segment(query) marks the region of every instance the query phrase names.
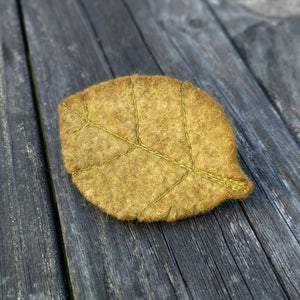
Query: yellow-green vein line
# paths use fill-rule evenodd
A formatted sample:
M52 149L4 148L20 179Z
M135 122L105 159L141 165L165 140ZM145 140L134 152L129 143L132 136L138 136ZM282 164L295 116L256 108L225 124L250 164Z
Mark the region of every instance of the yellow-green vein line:
M137 101L135 95L133 82L132 81L130 77L130 83L131 93L134 109L135 119L136 125L135 123L136 129L136 133L138 144L142 144L141 137L140 139L139 124L139 119L138 114Z
M68 105L63 105L68 109L80 117L87 122L89 126L99 128L117 138L118 138L127 143L143 150L166 160L193 173L201 175L201 176L219 184L230 188L233 190L241 190L246 191L244 187L245 187L246 183L232 179L213 174L213 173L209 172L193 167L188 166L175 160L167 155L161 153L142 144L137 144L129 140L110 130L99 124L90 121L76 111L71 109Z
M147 210L158 202L168 194L177 186L182 183L184 179L188 176L190 172L185 172L182 177L178 180L171 186L154 200L154 201L151 202L143 209L137 214L137 219L139 219L146 211Z
M190 140L189 134L187 128L187 119L185 105L184 96L185 98L184 91L184 83L183 81L180 88L181 96L181 104L182 108L183 118L184 127L185 135L187 142L189 150L190 157L192 161L192 167L196 166L195 165L195 161L192 152L192 146Z
M134 151L136 149L134 148L130 148L129 150L120 154L116 155L113 157L107 160L106 161L91 165L91 166L84 168L72 171L72 175L76 175L83 172L88 171L93 169L98 168L104 165L120 158L121 157L126 155Z

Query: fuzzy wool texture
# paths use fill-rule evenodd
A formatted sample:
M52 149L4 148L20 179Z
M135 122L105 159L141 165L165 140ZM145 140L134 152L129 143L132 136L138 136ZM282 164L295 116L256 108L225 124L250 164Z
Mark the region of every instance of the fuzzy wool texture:
M122 220L157 221L173 221L206 212L228 199L244 199L253 191L253 184L244 173L239 165L234 133L221 105L212 99L209 94L187 82L182 82L171 77L157 75L153 76L134 75L122 77L97 84L67 98L59 104L60 135L65 168L72 176L72 180L82 194L92 203L108 214Z

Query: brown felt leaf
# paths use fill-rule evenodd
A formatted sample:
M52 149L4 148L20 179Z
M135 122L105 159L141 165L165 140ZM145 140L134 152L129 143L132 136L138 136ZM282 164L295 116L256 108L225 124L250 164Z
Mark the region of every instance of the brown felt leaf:
M62 151L66 169L72 176L73 182L87 199L107 213L123 220L137 219L141 221L175 220L205 212L227 199L245 199L252 191L253 185L243 172L238 163L234 133L221 105L216 102L204 91L195 87L190 83L164 76L143 76L135 75L115 79L95 85L62 101L59 105L60 131Z

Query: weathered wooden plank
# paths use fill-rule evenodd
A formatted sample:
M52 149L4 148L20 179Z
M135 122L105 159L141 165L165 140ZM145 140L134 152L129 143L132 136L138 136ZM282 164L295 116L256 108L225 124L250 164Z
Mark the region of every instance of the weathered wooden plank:
M289 128L296 138L299 144L300 140L300 84L300 22L299 13L300 1L296 0L279 5L274 5L274 1L265 1L259 5L259 1L254 0L245 2L240 0L229 1L227 0L223 1L207 0L207 1L229 36L239 53L244 59L257 80L264 89Z
M139 282L139 277L145 277L145 275L138 273L134 276L135 273L131 264L124 266L124 269L129 268L130 272L125 272L116 267L116 276L112 277L106 274L112 272L114 264L118 264L118 258L130 255L136 251L129 243L128 247L130 251L124 254L124 249L119 249L119 245L111 246L116 253L110 254L109 252L105 258L107 260L112 260L111 265L109 266L107 271L103 271L105 276L104 280L116 287L108 292L114 295L122 295L123 292L128 297L136 295L142 288L144 291L142 295L144 297L151 297L155 295L144 282ZM148 241L143 241L143 244L147 243L145 248L148 252L152 248L157 249L157 243L159 247L154 253L154 257L158 257L158 261L156 264L155 273L150 274L150 280L146 279L156 285L158 281L161 286L172 284L171 286L179 296L185 297L186 291L181 277L176 267L174 271L173 260L170 264L170 254L166 250L166 246L162 234L154 228L157 225L153 225L150 232L151 240L156 241L154 245L148 245ZM220 292L216 288L212 289L208 289L212 286L207 275L204 271L204 278L207 283L207 290L209 290L211 295L217 297L220 295L227 295L227 292L222 291L217 280L213 280L216 275L210 275L212 282L217 281L214 285L220 289ZM74 277L75 285L80 285L76 289L76 293L79 289L83 290L87 288L82 285L82 278L75 273ZM91 284L88 288L94 288L93 295L102 295L101 286L96 280L95 286ZM168 297L172 297L172 292L170 291L165 292L161 287L160 289L156 290L158 296L165 298ZM135 290L132 290L132 281L127 282L128 273L132 274L133 280L138 282ZM91 281L95 275L94 264L88 268L91 273L88 280ZM76 267L82 268L82 261L86 257L79 256L80 259L77 258L76 264L80 264ZM95 251L89 252L91 256L97 256L99 250L95 246ZM139 225L137 229L135 228L134 234L139 233L142 225ZM90 242L88 243L88 249L83 249L86 251L91 251ZM142 260L138 259L137 264L141 264L145 268ZM87 233L89 235L89 239L94 239L93 234ZM107 235L113 235L112 229L110 229ZM147 269L152 269L151 264L147 264ZM81 243L80 247L87 247L87 243L83 246ZM142 234L138 240L142 240L143 235ZM163 274L156 274L159 270ZM164 269L157 268L162 265ZM202 264L205 270L205 263ZM101 235L105 238L105 233ZM94 263L97 263L97 262L93 258ZM122 234L124 237L124 228ZM100 278L100 284L103 278ZM115 238L110 241L114 242ZM151 280L152 276L155 280ZM80 291L79 292L74 294L78 295ZM165 261L167 257L167 264ZM147 278L140 278L144 280ZM123 287L121 285L123 280ZM105 248L104 251L108 252ZM243 290L244 286L240 289ZM197 256L197 253L193 254ZM86 220L84 220L85 224Z
M162 1L158 3L149 1L149 5L145 7L145 2L136 2L132 0L126 0L133 16L140 29L144 39L153 55L165 73L180 77L181 73L189 71L191 75L188 79L201 85L223 104L236 129L237 139L242 157L253 175L257 185L255 192L247 201L241 203L259 240L262 244L285 288L292 297L299 297L299 269L293 266L299 266L300 255L299 250L299 168L300 163L299 148L280 118L243 63L205 5L198 1ZM189 66L184 66L184 61Z
M207 260L207 265L213 265L220 275L217 279L226 281L229 278L235 278L236 285L247 285L252 296L259 298L266 295L270 292L269 296L274 295L274 290L269 285L271 280L266 279L272 271L270 266L264 259L263 250L259 247L248 248L241 246L241 241L246 241L259 244L247 222L239 206L236 210L235 218L239 226L235 226L231 223L232 228L228 228L230 233L226 237L226 241L230 246L226 245L224 241L223 233L220 227L225 226L228 222L229 216L227 217L221 213L217 213L217 219L210 215L206 218L209 220L205 222L203 217L201 223L192 224L198 229L187 234L191 225L189 222L182 222L182 227L177 226L174 231L170 231L169 226L160 225L166 237L169 246L177 259L177 263L181 270L188 285L190 285L195 297L204 296L196 293L203 288L199 282L200 274L205 274L207 280L211 273L206 269L205 262L199 258L199 253L212 253L211 257ZM100 1L84 1L83 4L88 13L101 44L104 52L114 73L118 75L124 72L124 67L118 64L116 54L110 50L117 48L120 40L126 36L126 45L130 45L133 50L130 57L127 53L127 74L133 72L137 69L141 69L146 74L149 68L143 66L143 61L147 60L150 53L146 56L136 55L134 50L141 47L139 43L140 39L136 28L132 27L132 22L126 18L127 12L119 1L113 1L108 4ZM230 282L223 285L234 294L241 297L246 296L245 292L249 293L249 291L242 291ZM200 229L202 233L206 231L205 235L201 234L201 239L200 246L198 246L199 242L195 236L199 237L199 225L207 224ZM265 287L261 285L259 289L254 283L255 280L259 281L258 276L262 276L260 281L266 283ZM184 67L179 67L179 71L188 74L188 69L185 63L181 61ZM119 15L122 15L122 22L112 27L115 22L115 18L120 20ZM156 46L158 41L153 41L149 48L155 47L161 49ZM111 21L110 31L104 28L104 24L109 25ZM149 21L149 17L144 15L141 19ZM191 236L194 237L194 244L190 240ZM242 272L248 268L251 272ZM174 76L174 68L170 74ZM141 10L147 12L144 6ZM227 266L223 263L225 259L227 263ZM219 218L221 226L217 223ZM205 283L205 278L200 281ZM189 245L188 249L183 245ZM256 269L257 264L261 267ZM121 48L119 54L123 53ZM178 70L175 75L179 75ZM206 292L206 297L210 293ZM176 239L179 234L180 238ZM232 253L228 252L229 248ZM222 257L223 259L217 260Z
M0 188L0 299L64 299L68 296L66 275L63 266L62 252L55 222L54 204L47 169L38 120L31 91L25 51L17 7L14 1L0 1L0 39L1 43L0 54Z
M156 298L188 298L188 291L171 254L166 249L166 243L156 223L150 228L144 224L140 224L120 222L107 216L86 201L78 192L64 169L61 157L58 127L57 105L63 98L96 82L107 79L112 76L93 33L81 13L78 6L72 1L46 1L42 4L38 1L31 0L22 2L26 26L26 31L32 59L42 119L45 131L45 135L64 240L74 295L75 299L105 299L109 297L116 299Z
M106 67L92 35L84 19L77 19L83 17L77 7L73 7L72 2L62 3L57 2L45 4L44 8L36 9L35 2L31 1L24 4L28 36L31 50L35 55L33 60L36 74L42 114L45 127L54 182L56 189L65 239L67 244L67 253L71 268L71 275L76 297L96 297L110 295L116 297L129 296L152 297L157 296L164 297L176 295L187 297L191 292L182 279L172 259L181 259L181 266L185 267L183 274L191 278L189 283L192 287L197 285L200 278L192 280L193 273L188 268L199 261L203 271L214 269L216 265L215 260L221 258L209 251L213 249L214 244L208 248L203 244L193 242L195 238L190 232L189 221L177 222L181 225L187 223L175 237L179 238L181 231L190 235L181 240L181 247L171 247L179 252L173 257L167 251L157 224L147 226L139 224L129 223L125 225L110 218L104 220L103 215L88 204L77 194L61 166L60 156L57 127L56 105L59 100L70 93L111 76ZM209 271L210 277L206 278L203 273L204 286L208 289L206 293L197 288L195 295L207 295L211 297L227 297L235 286L231 283L223 284L219 271ZM270 274L265 280L273 283L279 297L283 297L274 277ZM215 222L206 224L197 224L199 230L205 228L206 234L213 232L208 230ZM192 245L195 250L191 249L187 258L182 251L186 245ZM163 232L168 238L170 244L172 224L165 224L170 228L169 233L164 228ZM240 236L232 229L232 233L228 230L229 234L237 234L235 246L241 241ZM257 260L265 263L268 270L269 265L260 253ZM134 72L138 62L135 62L135 67L127 70ZM191 258L189 265L182 260ZM202 252L196 249L199 245L203 247ZM130 263L134 259L134 264L124 263L127 259ZM201 257L199 253L207 256L206 260ZM251 247L252 253L255 245L253 241ZM261 248L258 244L257 249L261 254ZM228 247L223 245L224 248L228 254ZM205 261L210 262L205 269ZM102 278L94 277L102 273ZM225 269L220 272L228 272L229 268ZM207 239L213 244L214 239ZM237 267L232 274L237 274ZM241 233L245 232L243 224ZM235 276L229 277L233 282ZM233 224L235 230L238 224ZM151 242L145 240L145 235ZM256 273L251 266L251 272ZM40 46L44 52L40 53ZM256 241L255 236L249 231ZM243 292L242 287L238 292ZM137 287L133 291L132 286ZM247 241L251 244L251 239Z

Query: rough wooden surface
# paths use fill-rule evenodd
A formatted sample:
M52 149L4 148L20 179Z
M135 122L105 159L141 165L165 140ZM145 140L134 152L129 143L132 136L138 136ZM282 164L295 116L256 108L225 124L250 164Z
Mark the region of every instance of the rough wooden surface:
M227 0L223 1L207 0L217 18L234 44L237 50L255 77L257 81L262 87L288 127L300 144L300 62L299 58L300 52L300 0L295 0L284 3L283 6L281 1L276 2L269 0L263 2L255 0L248 1L236 0Z
M45 161L43 146L31 91L30 80L26 60L26 54L23 42L17 6L12 1L0 1L1 46L0 53L0 208L0 299L54 299L64 298L68 295L66 279L60 244L57 231L56 216L53 212L53 199Z
M149 9L144 9L141 2L127 1L146 42L155 56L158 45L163 48L156 57L160 66L168 73L179 74L183 68L170 69L170 64L163 63L170 60L178 62L180 54L188 64L195 80L202 85L223 104L236 129L237 139L242 158L253 175L257 185L257 189L251 201L242 202L243 208L252 227L277 271L282 274L287 290L292 291L297 295L299 291L299 272L293 268L294 264L298 265L300 257L299 246L299 158L299 148L274 109L240 59L235 50L225 36L204 3L197 1L188 1L184 4L179 1L161 1L158 6L149 1ZM170 54L173 44L177 50L177 56Z
M300 152L290 120L296 116L286 101L280 102L286 109L273 108L279 102L260 88L269 89L265 76L258 85L255 68L249 68L249 54L241 57L233 38L228 38L229 30L214 16L219 12L226 19L226 13L218 10L219 1L210 1L210 7L205 2L193 0L184 1L147 1L121 0L105 1L53 0L49 1L27 0L19 3L25 21L24 32L33 67L31 78L36 83L38 108L40 112L59 215L54 221L50 207L48 222L60 222L67 261L66 272L70 272L71 284L68 292L72 293L75 299L195 299L287 299L297 299L300 295L299 202ZM241 162L246 172L255 180L256 188L251 197L243 202L227 202L208 214L172 223L139 224L134 222L120 222L106 215L87 202L78 192L64 169L61 157L58 130L57 104L65 97L95 83L117 76L135 73L164 74L190 81L202 87L222 103L235 129ZM46 183L46 191L41 187L39 200L50 197L47 178L40 176ZM42 175L45 169L45 157L35 156L33 162L38 165L42 164ZM1 121L8 129L18 125L15 121L7 122L4 114ZM7 270L15 276L22 276L22 272L10 266ZM5 166L15 172L19 172L18 166L8 161ZM38 121L36 116L28 114L27 118L37 127ZM51 285L59 278L45 273ZM51 291L62 297L66 296L62 288ZM29 83L25 80L19 92L25 93ZM5 199L11 185L9 181L1 199ZM52 245L61 251L58 241L54 237ZM29 222L23 225L36 229L36 225ZM20 290L25 291L24 282L20 279ZM286 86L286 81L277 79L279 85ZM32 114L35 110L28 106L25 111ZM13 231L14 225L6 222L7 228ZM5 67L3 78L9 78ZM17 156L21 164L26 158ZM11 212L18 212L17 207L12 207ZM3 243L0 250L9 248ZM224 1L238 8L234 2ZM58 270L63 265L58 260ZM240 27L245 23L239 19ZM6 160L2 153L1 162ZM26 236L27 243L32 238ZM46 264L46 259L38 262ZM10 238L5 235L4 242Z

